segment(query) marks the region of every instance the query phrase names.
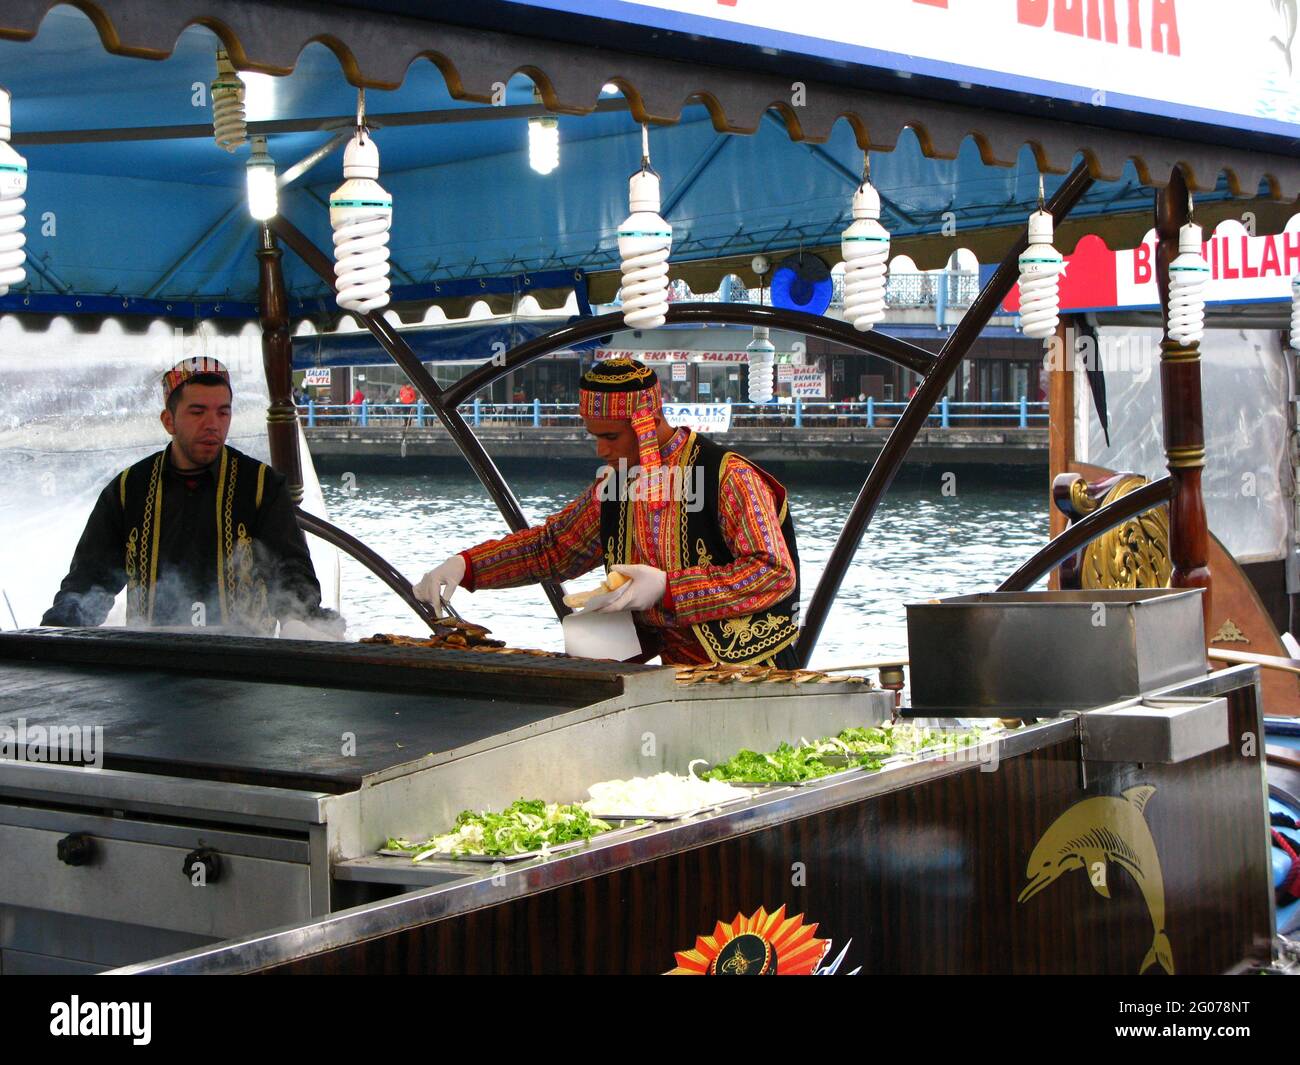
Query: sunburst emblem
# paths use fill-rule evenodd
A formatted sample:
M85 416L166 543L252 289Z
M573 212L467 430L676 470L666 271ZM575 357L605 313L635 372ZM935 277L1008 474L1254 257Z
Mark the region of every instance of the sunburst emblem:
M712 935L697 937L694 949L674 953L678 965L668 975L813 975L831 945L830 941L816 938L817 924L804 925L802 914L786 918L784 905L771 915L761 906L751 917L738 913L730 924L718 922Z

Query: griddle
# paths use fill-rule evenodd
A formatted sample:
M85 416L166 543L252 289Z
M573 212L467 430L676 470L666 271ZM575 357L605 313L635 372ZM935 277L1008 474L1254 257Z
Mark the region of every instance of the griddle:
M446 753L622 693L622 675L651 668L618 663L357 644L335 644L127 630L31 630L0 635L0 725L87 726L103 726L104 767L336 793L357 789L365 777L434 754ZM355 735L355 754L343 754L346 733Z

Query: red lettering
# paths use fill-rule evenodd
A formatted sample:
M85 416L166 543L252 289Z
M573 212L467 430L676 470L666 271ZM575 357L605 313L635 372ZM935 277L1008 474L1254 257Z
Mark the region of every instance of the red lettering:
M1049 0L1017 0L1017 16L1019 23L1039 27L1045 26L1049 11L1048 4Z
M1283 244L1285 255L1285 272L1289 275L1300 270L1300 230L1293 230L1282 233Z
M1279 275L1281 271L1279 258L1276 245L1276 239L1274 235L1264 237L1264 252L1260 271L1262 275Z
M1105 40L1112 44L1118 43L1118 34L1116 14L1116 0L1102 0L1104 7L1104 28Z
M1085 32L1087 37L1094 40L1100 40L1101 36L1100 13L1099 8L1101 0L1088 0L1085 19Z
M1164 52L1172 56L1180 55L1180 42L1177 23L1175 0L1152 0L1152 24L1151 29L1152 49L1157 52Z
M1152 246L1144 243L1136 248L1134 254L1134 284L1141 285L1150 283L1153 277L1152 266Z
M1054 27L1057 32L1067 33L1078 36L1084 36L1084 0L1055 0L1054 7Z
M915 0L915 2L937 7L947 9L948 5L948 0ZM727 2L734 5L737 0L720 0L720 2Z
M1230 260L1230 247L1229 238L1223 236L1222 243L1223 279L1236 279L1240 277L1240 273L1232 267Z
M1139 4L1141 0L1128 0L1128 37L1127 42L1130 47L1142 48L1142 41Z
M1250 265L1250 237L1246 235L1241 236L1242 260L1242 278L1257 278L1259 275L1259 270Z

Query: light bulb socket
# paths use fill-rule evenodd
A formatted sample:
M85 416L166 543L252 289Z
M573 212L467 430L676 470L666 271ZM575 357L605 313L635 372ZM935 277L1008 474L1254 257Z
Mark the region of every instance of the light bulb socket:
M1054 221L1051 213L1040 210L1032 213L1029 218L1028 225L1028 240L1030 244L1049 244L1053 241L1054 229Z
M660 177L652 170L642 169L633 174L629 181L629 204L631 213L651 213L658 214L661 208Z
M1180 254L1200 254L1203 246L1203 232L1200 226L1189 222L1180 228L1178 244Z
M881 213L881 199L879 193L870 182L864 181L855 191L852 201L852 218L857 219L871 219L878 220Z
M366 179L377 180L379 175L379 152L373 138L366 131L362 130L356 133L349 142L344 151L343 172L345 179Z

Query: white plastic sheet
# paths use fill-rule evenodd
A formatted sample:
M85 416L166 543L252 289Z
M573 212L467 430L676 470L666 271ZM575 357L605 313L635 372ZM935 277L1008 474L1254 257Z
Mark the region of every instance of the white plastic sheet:
M1287 455L1287 377L1279 333L1263 330L1207 329L1200 350L1207 463L1202 481L1210 529L1241 563L1282 559L1287 553L1292 477ZM1098 348L1105 368L1111 444L1107 447L1084 374L1076 378L1076 457L1081 461L1156 478L1166 474L1161 408L1158 329L1101 327Z

